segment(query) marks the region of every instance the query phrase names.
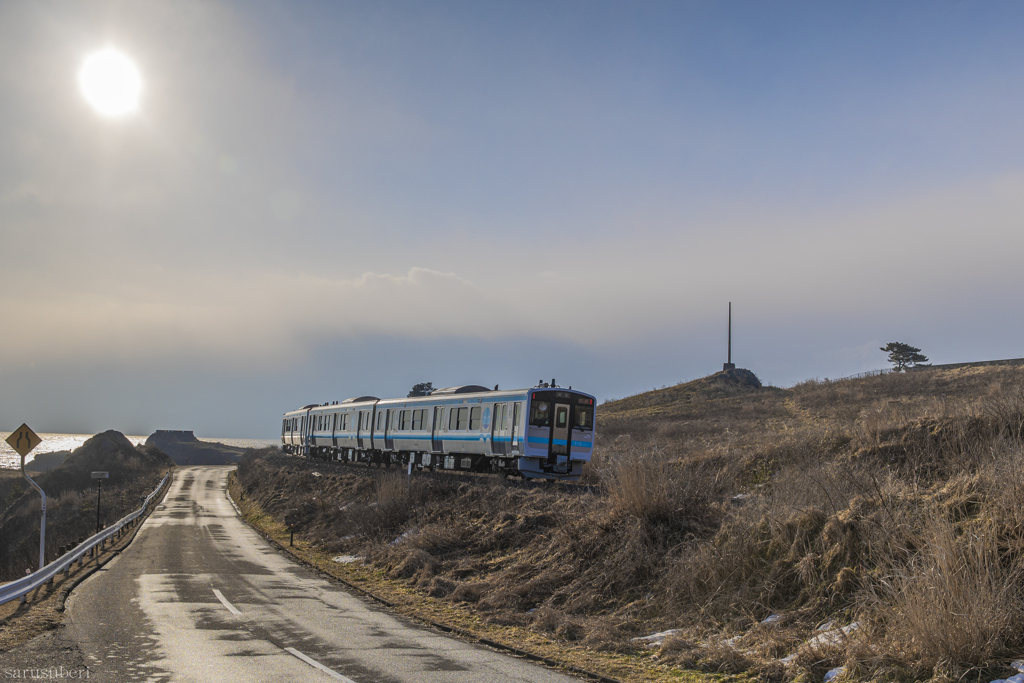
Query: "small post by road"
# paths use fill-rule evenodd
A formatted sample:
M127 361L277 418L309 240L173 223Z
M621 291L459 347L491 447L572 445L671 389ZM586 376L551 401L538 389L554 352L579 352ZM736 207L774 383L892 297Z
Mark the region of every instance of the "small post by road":
M41 438L32 431L24 422L19 428L10 434L6 441L21 457L21 466L22 474L41 495L40 549L39 554L39 570L45 566L45 532L46 510L46 496L43 491L25 471L25 458L28 453L41 443Z
M101 530L100 523L100 514L101 488L102 480L109 477L109 472L94 471L91 475L92 478L97 480L97 505L96 528L96 534Z

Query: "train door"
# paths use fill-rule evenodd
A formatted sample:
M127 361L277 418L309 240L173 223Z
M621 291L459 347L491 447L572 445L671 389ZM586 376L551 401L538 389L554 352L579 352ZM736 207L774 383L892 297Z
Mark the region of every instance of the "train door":
M395 414L397 411L389 408L386 412L384 439L385 450L394 450L393 432L395 427Z
M519 432L522 421L522 402L515 402L513 408L511 434L510 449L511 453L518 454L520 450L519 436Z
M440 406L434 407L433 422L431 441L431 448L432 452L439 453L443 452L443 447L441 431L443 426L443 420L444 408Z
M570 405L556 403L553 415L552 435L550 449L551 459L556 471L563 471L568 464L569 444L569 421Z
M310 450L310 445L312 430L312 415L307 412L302 418L302 426L301 437L302 451L304 455L308 455Z
M492 453L503 455L508 453L507 424L507 417L508 403L502 403L500 404L495 404L492 433Z
M337 449L337 435L339 416L338 412L333 414L331 431L332 447Z
M383 448L384 442L384 412L375 408L374 411L374 416L375 424L372 433L371 444L374 449L379 449Z
M365 434L368 411L359 411L358 416L357 432L356 436L358 448L363 449L364 447L364 436Z

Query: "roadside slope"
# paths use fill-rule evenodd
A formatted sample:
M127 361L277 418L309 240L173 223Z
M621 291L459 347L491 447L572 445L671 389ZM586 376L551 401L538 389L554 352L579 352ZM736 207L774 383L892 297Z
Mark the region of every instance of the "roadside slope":
M857 667L866 677L1005 676L1003 660L1024 647L1024 599L1020 588L1023 515L1015 501L1024 484L1024 370L995 367L926 371L831 382L807 382L783 391L724 374L603 405L598 409L598 444L583 486L547 487L478 476L403 474L267 454L244 457L237 472L238 495L262 523L293 526L298 542L324 555L364 558L367 570L440 609L472 614L483 627L524 629L555 642L566 652L601 652L675 676L672 669L786 680L809 676L818 681L833 666ZM825 623L838 630L822 640L815 629ZM632 639L671 629L674 633L642 641ZM942 558L959 558L956 565L943 570Z

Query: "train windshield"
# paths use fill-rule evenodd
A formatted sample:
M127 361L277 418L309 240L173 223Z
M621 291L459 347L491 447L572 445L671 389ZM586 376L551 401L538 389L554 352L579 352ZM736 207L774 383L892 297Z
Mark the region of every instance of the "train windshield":
M530 425L537 427L548 427L551 423L551 412L549 402L545 401L536 400L532 402L530 417Z
M590 431L594 430L595 410L594 399L570 392L556 391L543 391L532 392L529 416L529 424L534 427L551 427L553 422L556 429L564 429L568 426L576 430Z
M593 429L594 421L594 407L591 405L584 405L576 404L574 414L574 429L589 431Z

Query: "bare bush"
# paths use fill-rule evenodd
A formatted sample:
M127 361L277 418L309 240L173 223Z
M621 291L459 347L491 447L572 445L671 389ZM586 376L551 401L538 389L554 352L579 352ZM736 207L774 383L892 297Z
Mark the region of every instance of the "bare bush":
M657 444L628 445L611 454L600 474L612 506L617 512L652 522L663 522L671 520L690 520L696 523L704 523L712 514L716 483L715 474L708 466L692 461L683 461L669 454Z
M915 663L919 670L926 671L940 665L984 665L1005 652L1006 644L1020 639L1024 610L1019 587L1022 576L1020 565L1003 566L997 544L984 533L957 533L955 526L946 520L934 519L921 531L919 549L904 557L897 555L888 558L886 575L873 589L876 622L886 625L888 646L893 654Z

